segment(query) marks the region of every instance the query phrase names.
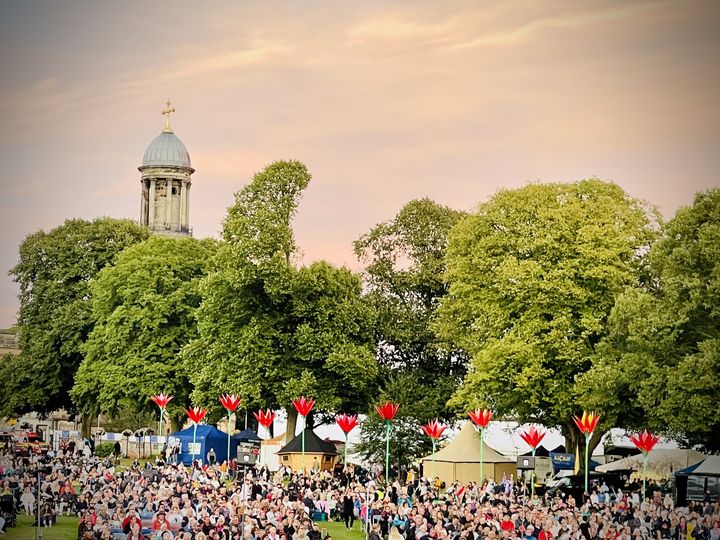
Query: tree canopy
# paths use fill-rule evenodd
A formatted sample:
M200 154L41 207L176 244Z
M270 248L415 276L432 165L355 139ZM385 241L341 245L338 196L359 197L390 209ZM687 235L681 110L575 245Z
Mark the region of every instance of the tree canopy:
M610 316L609 332L598 348L601 354L594 366L580 381L585 391L587 401L610 412L618 426L629 428L649 427L677 438L687 444L699 444L712 451L720 451L720 412L716 405L720 384L717 375L720 371L720 189L697 194L693 205L679 210L674 218L666 224L659 239L648 253L648 276L639 286L626 291L618 300Z
M188 374L181 361L179 354L182 347L197 335L195 312L201 301L199 287L200 279L208 273L217 242L210 240L198 240L191 238L153 237L125 250L117 256L115 265L104 268L91 283L93 328L83 348L85 356L76 375L72 396L79 409L87 413L110 412L115 414L125 405L136 411L152 411L154 407L148 396L161 392L176 396L168 410L181 418L191 390Z
M448 292L444 280L445 260L449 231L465 214L424 198L407 203L392 220L376 225L353 244L357 256L366 263L364 276L367 286L367 297L378 314L375 335L378 346L378 359L383 370L384 387L390 399L396 399L410 388L415 390L412 399L403 402L403 414L422 422L437 418L449 418L452 414L445 405L465 374L465 355L460 350L449 350L441 346L431 323L440 300Z
M302 394L317 398L317 409L329 411L364 409L374 391L377 373L373 342L374 313L362 297L360 277L347 270L319 261L305 267L296 267L291 260L296 250L291 223L302 193L311 177L300 162L276 162L256 175L251 183L238 193L225 221L223 235L225 242L218 250L216 270L203 280L201 288L203 300L198 312L199 336L187 346L184 353L190 365L194 401L212 406L220 392L234 392L246 398L246 405L280 407L288 409L290 437L296 416L289 402Z
M21 354L0 364L0 375L4 383L0 386L0 415L17 415L31 411L46 413L63 408L74 411L69 395L76 371L83 357L83 345L92 327L90 281L104 268L114 262L116 255L126 248L147 238L149 232L131 221L99 217L92 222L74 218L49 232L39 231L28 236L20 246L20 261L10 272L20 287L20 307L18 320Z
M446 339L469 352L471 361L467 378L454 397L454 404L463 408L488 405L502 415L525 421L560 427L572 448L578 437L570 418L581 410L575 378L590 369L597 344L607 333L607 319L618 294L638 282L644 254L655 235L654 214L645 204L630 197L615 184L590 179L570 184L532 184L520 189L500 191L451 231L447 257L449 292L440 305L438 330ZM603 431L598 429L596 441Z

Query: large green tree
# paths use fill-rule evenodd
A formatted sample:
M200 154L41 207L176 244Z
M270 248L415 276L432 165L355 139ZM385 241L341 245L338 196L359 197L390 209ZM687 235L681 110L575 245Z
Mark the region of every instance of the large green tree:
M148 396L161 392L176 396L168 411L175 420L182 416L182 407L187 405L191 389L188 374L179 355L181 348L198 334L195 313L200 301L199 281L208 273L217 241L182 238L154 237L128 248L118 255L115 265L103 269L91 284L93 328L83 348L85 356L76 375L72 396L79 409L88 414L103 412L117 413L124 406L137 412L156 410Z
M699 444L712 451L720 451L720 409L716 406L720 388L720 233L720 189L697 194L693 205L679 210L674 218L665 225L661 236L649 253L648 277L640 286L627 291L618 299L610 318L609 332L598 348L600 355L593 367L580 381L590 403L604 398L618 425L629 428L648 427L674 437L688 444Z
M311 177L301 162L274 162L254 177L251 183L236 194L235 203L228 211L223 230L224 242L216 254L217 269L202 282L203 302L198 312L199 334L184 350L195 388L192 396L196 402L215 407L220 392L234 392L244 397L246 406L284 407L288 412L288 437L294 432L296 414L289 401L302 394L317 398L319 411L364 410L374 391L378 372L373 343L374 313L363 299L360 278L345 268L337 268L321 260L306 267L297 267L293 260L296 249L291 223L302 193Z
M10 272L20 287L20 307L18 320L21 354L0 365L0 415L16 415L31 411L46 413L62 408L74 411L69 395L76 371L83 357L82 347L92 327L90 282L100 270L114 262L116 255L126 248L147 238L147 231L131 221L106 218L99 218L93 221L73 219L48 232L39 231L28 236L20 246L20 261Z
M461 408L488 405L504 416L561 428L569 448L576 446L579 437L570 417L582 410L575 378L591 368L597 344L607 333L607 319L617 296L626 288L637 284L642 267L643 257L655 235L654 214L645 204L630 197L615 184L590 179L570 184L532 184L520 189L500 191L452 230L447 255L449 292L441 304L438 328L444 337L469 352L472 360L467 378L453 399ZM591 444L596 445L607 423L598 428Z
M411 387L414 393L411 399L402 401L404 415L422 422L435 418L450 418L452 414L445 405L465 374L466 355L460 350L449 350L440 344L431 323L440 300L448 291L443 279L448 236L451 229L465 214L424 198L407 203L392 220L378 224L354 243L355 253L366 265L364 275L368 299L373 305L378 315L375 338L378 343L378 357L383 373L383 385L388 399L399 400Z

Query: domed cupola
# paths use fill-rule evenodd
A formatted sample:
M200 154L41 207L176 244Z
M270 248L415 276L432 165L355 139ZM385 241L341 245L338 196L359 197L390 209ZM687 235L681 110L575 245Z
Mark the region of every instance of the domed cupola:
M165 128L150 144L145 151L141 165L138 169L142 173L141 180L142 191L141 206L141 224L147 226L153 233L171 235L192 235L189 225L189 201L191 182L190 176L194 172L187 149L180 139L175 135L170 125L170 116L175 110L169 100L161 113L166 116Z
M179 138L171 131L162 131L150 144L147 148L144 155L141 167L152 166L165 166L191 168L191 164L189 154L186 148Z

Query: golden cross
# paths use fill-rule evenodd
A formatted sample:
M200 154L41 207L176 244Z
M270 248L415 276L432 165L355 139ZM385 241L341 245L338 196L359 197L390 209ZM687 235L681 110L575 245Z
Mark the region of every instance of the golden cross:
M175 108L171 104L169 98L166 103L166 107L163 110L161 114L166 116L166 125L163 131L172 133L172 130L170 126L170 114L175 112Z

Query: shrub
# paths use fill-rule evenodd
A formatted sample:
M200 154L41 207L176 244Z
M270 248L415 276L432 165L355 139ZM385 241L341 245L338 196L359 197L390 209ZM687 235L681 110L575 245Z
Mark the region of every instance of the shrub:
M113 454L114 447L114 443L106 442L107 443L96 444L95 449L95 455L102 458L107 457Z

